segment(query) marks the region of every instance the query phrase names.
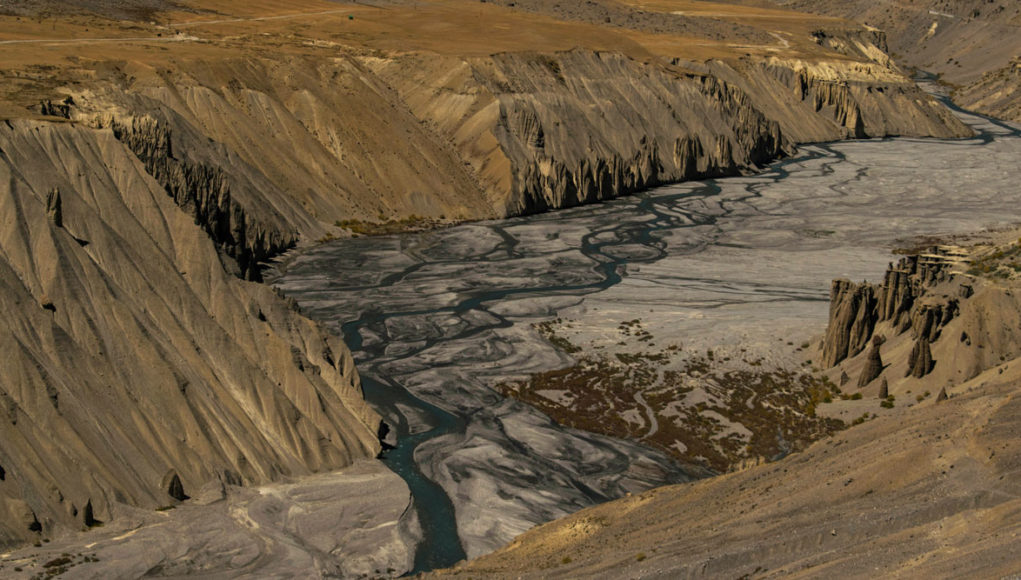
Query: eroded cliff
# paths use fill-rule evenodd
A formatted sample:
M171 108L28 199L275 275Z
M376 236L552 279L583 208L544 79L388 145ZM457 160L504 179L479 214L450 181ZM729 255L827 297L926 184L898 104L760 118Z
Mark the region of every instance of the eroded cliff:
M1014 2L926 0L908 3L894 3L871 0L796 0L792 2L773 2L788 8L854 19L871 27L879 27L887 33L890 50L903 65L915 67L937 74L955 90L953 98L961 106L989 115L1021 122L1016 96L1021 88L1016 62L1021 50L1021 6Z
M1018 246L1015 241L1004 241L1004 234L990 234L991 240L966 247L951 245L930 247L907 256L889 267L881 284L834 281L831 292L829 324L822 344L821 363L832 374L867 375L868 379L858 384L869 396L885 382L888 396L912 391L934 393L972 379L1016 357L1021 350L1021 335L1018 331L1019 306L1015 287ZM864 346L878 338L885 364L878 373L870 371Z
M379 452L376 433L379 417L362 401L357 374L345 345L294 310L269 288L230 276L202 225L182 210L113 131L21 120L0 127L0 201L5 221L0 240L0 274L5 371L0 379L0 398L3 402L0 493L0 541L5 544L48 537L62 529L80 529L111 519L121 503L151 508L172 504L212 480L241 486L345 466Z
M438 59L415 54L365 59L366 65L394 88L414 114L448 137L502 215L517 215L606 199L664 183L748 172L791 151L795 143L895 135L958 137L971 134L957 119L895 70L873 63L850 63L839 60L812 64L794 60L686 62L679 60L644 62L622 54L578 50L550 53L499 54L477 59Z

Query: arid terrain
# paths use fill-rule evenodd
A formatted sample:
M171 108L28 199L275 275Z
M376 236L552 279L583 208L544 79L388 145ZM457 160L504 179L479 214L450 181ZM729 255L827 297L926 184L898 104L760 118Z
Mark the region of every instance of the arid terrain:
M1021 4L1015 0L972 0L958 1L936 0L911 1L861 0L769 0L755 3L848 18L885 31L890 53L902 66L913 67L935 74L954 89L953 99L963 107L1000 118L1021 121L1021 109L1018 105L1021 83L1019 72L1021 53Z
M909 256L895 271L908 273L910 290L891 310L905 316L881 319L864 340L883 332L883 365L877 377L862 388L847 384L843 390L863 396L820 405L820 413L857 418L852 426L782 460L689 484L660 489L591 508L528 532L503 549L437 576L513 578L548 577L778 577L801 576L1007 577L1020 569L1017 535L1021 529L1018 472L1021 467L1017 385L1021 377L1017 294L1021 231L1015 229L975 237ZM928 333L934 333L932 364L923 378L910 375L909 364L915 357L905 345ZM835 293L824 349L832 349L843 327L843 293ZM927 326L925 312L952 305L955 315L945 324ZM829 372L856 375L869 355L865 352ZM949 251L954 258L923 267L926 257ZM870 287L895 296L889 275L884 284Z
M868 312L875 325L848 331L841 367L811 375L811 363L753 373L756 381L776 372L782 383L743 399L730 388L753 378L689 358L660 365L676 338L631 316L611 322L591 314L582 295L551 302L484 304L490 318L467 319L474 295L439 334L473 341L469 328L508 329L538 345L511 373L499 369L499 349L469 356L495 363L471 387L440 394L444 353L426 352L432 371L413 368L428 343L380 342L401 330L359 302L323 305L316 283L375 276L379 286L415 279L417 265L398 275L362 258L289 285L286 272L331 239L384 246L368 236L434 228L560 210L693 180L758 175L769 163L798 154L819 173L851 171L848 183L865 175L816 143L887 137L948 140L974 137L973 127L915 84L907 65L942 74L958 103L1011 119L1017 112L1016 13L1010 4L975 7L966 14L935 4L917 18L879 20L855 3L650 1L452 0L281 1L163 0L36 2L13 0L0 4L0 274L4 368L0 386L0 576L281 575L395 576L489 553L528 528L589 506L667 483L778 458L854 420L865 399L842 401L832 384L860 374L874 331L883 334L882 357L899 374L909 356L922 378L885 377L898 414L922 431L943 429L899 405L907 391L941 380L954 397L934 409L964 409L946 432L964 434L976 409L1008 403L1009 332L955 368L946 335L969 320L964 306L940 337L926 330L925 347L904 322ZM534 382L550 371L582 396L605 361L627 365L651 390L633 414L598 410L617 423L558 425L558 414ZM408 448L392 440L422 428L415 411L365 401L382 382L424 405L481 418ZM591 353L579 375L556 369L580 364L549 345L590 347L551 322L560 307L583 333L615 332L641 352ZM705 404L670 410L675 397L655 398L683 376L717 382L721 420ZM430 560L431 506L415 487L417 478L438 487L450 552ZM969 227L1004 221L1007 173L992 175ZM452 250L467 255L483 246L517 260L511 236L472 239L489 226L452 232ZM776 348L720 351L699 344L702 362L719 355L750 367ZM893 445L902 436L886 414L859 427ZM934 492L922 462L902 479L918 498ZM430 284L404 288L411 303L455 300ZM960 454L999 443L1010 424L995 422ZM385 468L378 455L393 444L408 454L409 473ZM712 489L776 467L769 465L683 489ZM467 264L462 283L513 276ZM968 508L993 509L1010 489L1005 482ZM604 556L561 572L609 571L613 562ZM987 466L996 477L1010 470L1009 444ZM959 233L966 200L954 198L946 218ZM607 268L606 279L631 293L635 280ZM523 266L548 268L551 281L572 287L545 258ZM809 461L838 433L785 461ZM980 342L989 322L978 314L968 338ZM790 440L766 437L781 414ZM1004 370L985 390L974 382L998 365ZM427 261L429 241L398 258ZM748 414L727 418L721 412L754 399ZM552 247L560 234L555 219L542 226ZM664 247L652 237L638 239L638 253ZM710 226L733 207L699 213ZM1010 300L998 294L983 309L1012 308ZM962 462L952 476L983 481ZM995 142L985 130L961 146ZM797 492L807 507L823 490ZM806 239L831 230L805 225ZM754 229L756 240L767 245L773 234ZM931 16L948 20L921 34ZM988 171L965 163L966 177ZM995 286L1013 279L984 276Z

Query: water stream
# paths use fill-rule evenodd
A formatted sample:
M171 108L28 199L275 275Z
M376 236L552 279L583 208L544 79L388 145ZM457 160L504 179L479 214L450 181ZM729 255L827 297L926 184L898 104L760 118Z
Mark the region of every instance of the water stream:
M878 278L896 241L917 234L969 232L1018 220L1020 127L960 113L979 134L966 140L890 139L804 146L797 156L771 165L760 175L679 184L608 203L531 217L469 224L432 232L331 242L296 257L275 285L297 300L308 314L342 332L362 374L366 397L397 431L398 443L383 459L410 486L424 533L414 571L432 569L489 551L534 525L629 492L696 477L704 473L634 443L561 427L526 405L500 396L492 387L499 382L570 364L571 358L542 339L531 325L560 317L572 319L573 338L593 348L612 347L612 330L621 321L644 316L657 339L684 341L687 348L733 344L783 361L785 337L809 338L825 325L829 280L835 277Z

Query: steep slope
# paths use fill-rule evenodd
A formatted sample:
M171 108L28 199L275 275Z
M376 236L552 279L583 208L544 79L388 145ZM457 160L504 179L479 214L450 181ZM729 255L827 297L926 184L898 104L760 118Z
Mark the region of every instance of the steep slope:
M963 106L987 114L1016 121L1021 119L1016 109L1016 100L1007 97L1017 94L1019 83L1011 60L1021 56L1021 7L1017 2L978 0L957 1L933 0L918 2L891 2L871 0L837 1L797 0L781 2L769 2L792 9L847 18L881 29L887 33L890 51L902 65L920 68L940 75L942 79L960 90L953 98ZM981 78L988 74L995 80Z
M970 132L939 105L894 70L875 63L848 62L842 59L815 63L772 57L766 61L644 62L621 54L578 50L550 53L499 54L484 58L454 59L413 54L364 59L368 67L395 88L414 113L446 136L472 168L500 215L513 215L570 206L605 199L665 183L746 172L789 151L793 143L898 135L958 137Z
M1001 118L1021 121L1021 56L1013 59L1009 65L1003 68L986 73L980 80L965 87L956 92L954 96L956 102L969 109L986 112L991 115Z
M175 502L213 478L239 486L343 466L377 453L377 417L361 399L357 375L345 345L293 311L267 287L241 281L225 271L214 245L192 218L180 210L112 131L26 121L0 126L1 199L5 221L0 242L0 271L5 369L0 385L3 406L0 495L0 539L5 545L109 520L119 503L153 508Z

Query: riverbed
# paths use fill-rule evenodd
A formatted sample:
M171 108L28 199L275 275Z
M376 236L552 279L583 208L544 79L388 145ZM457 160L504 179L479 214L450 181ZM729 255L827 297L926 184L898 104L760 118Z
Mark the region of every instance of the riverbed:
M415 569L428 569L489 552L534 525L625 494L707 474L697 466L679 464L662 453L636 443L560 426L525 403L502 397L494 387L526 375L573 364L577 358L553 346L534 326L552 320L561 336L584 352L620 349L621 322L638 320L657 343L679 345L679 352L752 353L776 367L801 367L806 363L796 347L820 336L826 323L831 278L879 279L895 247L918 235L966 233L1018 221L1021 138L1019 127L961 113L978 135L968 140L888 139L801 146L798 153L751 176L677 184L603 204L521 218L468 224L424 233L338 240L295 256L275 285L297 301L306 313L344 335L361 372L367 398L396 430L397 445L384 460L410 484L426 540L419 549Z

